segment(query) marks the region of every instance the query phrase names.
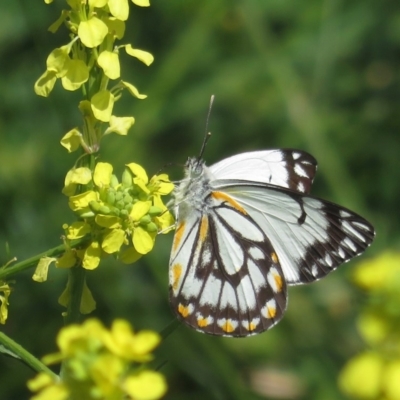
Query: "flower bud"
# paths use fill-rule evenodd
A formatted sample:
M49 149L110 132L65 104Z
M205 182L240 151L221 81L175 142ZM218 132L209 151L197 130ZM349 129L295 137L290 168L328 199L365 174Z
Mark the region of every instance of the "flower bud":
M140 219L140 224L142 225L146 225L150 223L151 222L151 218L150 215L147 214Z
M126 188L127 188L131 187L133 183L132 178L132 176L130 172L126 169L123 171L122 178L122 186Z
M106 201L109 205L113 205L115 201L116 195L114 190L113 189L109 189L107 192Z
M93 200L89 202L89 206L92 211L96 213L98 213L101 207L101 204L98 202L94 200Z
M101 207L100 205L99 213L102 214L106 215L110 214L111 211L110 208L104 205L102 205Z
M117 177L113 174L112 173L110 183L110 187L115 188L119 185L119 182Z
M157 225L153 222L151 222L146 225L146 230L149 232L156 232L158 229Z
M162 214L163 210L159 207L155 206L151 206L148 212L148 214L152 217L158 216Z

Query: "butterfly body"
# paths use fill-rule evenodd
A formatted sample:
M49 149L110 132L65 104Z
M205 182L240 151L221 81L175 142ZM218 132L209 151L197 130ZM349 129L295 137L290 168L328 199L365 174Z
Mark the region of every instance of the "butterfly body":
M281 319L287 306L287 286L314 281L324 276L341 264L363 251L372 242L374 235L373 227L360 216L340 206L309 196L317 165L315 159L307 153L295 150L278 149L238 154L207 168L202 160L189 159L185 171L185 177L175 191L173 201L176 220L176 229L170 261L170 299L173 310L182 321L198 331L211 334L237 337L254 335L272 327Z

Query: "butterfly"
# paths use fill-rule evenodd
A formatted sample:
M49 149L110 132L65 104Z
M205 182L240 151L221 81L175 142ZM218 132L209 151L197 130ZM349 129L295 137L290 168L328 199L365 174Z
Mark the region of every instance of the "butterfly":
M171 306L179 319L194 329L207 334L240 337L255 335L271 328L281 319L287 307L288 297L288 286L313 282L322 278L343 263L360 254L372 243L375 233L372 225L356 213L333 203L310 196L310 191L317 167L316 159L306 152L290 149L275 149L262 151L248 152L229 157L207 168L202 158L190 158L186 164L184 178L174 190L172 203L176 219L176 229L170 258L169 281Z

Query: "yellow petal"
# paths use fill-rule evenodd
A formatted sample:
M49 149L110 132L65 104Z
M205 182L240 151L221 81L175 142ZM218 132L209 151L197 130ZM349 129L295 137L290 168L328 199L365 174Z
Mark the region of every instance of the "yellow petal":
M138 221L144 216L147 214L151 206L151 202L149 201L137 201L133 206L131 211L129 215L132 220L134 221Z
M90 201L97 201L98 199L98 195L96 192L92 191L88 191L83 193L69 197L69 205L72 210L75 211L83 209L89 206Z
M102 21L96 17L93 17L86 21L81 21L78 28L78 35L84 45L89 48L92 48L100 45L103 41L108 32L107 25Z
M130 247L120 252L119 259L121 261L125 264L131 264L135 262L142 257L142 254L138 253L134 247Z
M113 169L113 166L108 163L100 162L96 164L96 165L93 177L93 180L96 186L100 188L109 187L110 185L111 178Z
M135 227L133 234L133 244L136 250L141 254L146 254L151 251L154 246L155 236L151 234L141 227L140 226L136 228Z
M91 229L90 225L88 223L81 221L77 221L68 226L67 231L67 238L72 240L73 239L78 239L83 237L89 233L90 233Z
M154 56L150 53L139 49L135 49L129 44L125 46L125 49L128 55L135 57L148 66L152 64L154 60Z
M146 184L148 183L148 177L146 172L144 168L138 164L136 163L128 163L130 164L126 164L126 165L133 174Z
M100 262L101 252L101 248L98 242L92 242L85 251L82 263L83 268L90 270L97 268Z
M82 135L77 128L73 128L73 129L66 133L61 140L61 145L67 149L69 153L70 153L78 149L81 143L82 139Z
M57 268L70 268L76 265L77 261L76 251L67 250L62 256L57 259L56 264Z
M117 252L121 247L124 242L125 238L125 234L124 230L120 229L112 229L103 239L102 244L102 248L106 253L111 254Z
M109 126L104 133L104 135L108 134L112 132L122 135L127 135L129 130L134 123L135 121L136 120L132 117L119 117L111 116L109 124Z
M35 93L40 96L46 97L50 94L54 87L54 85L57 79L56 75L57 74L53 71L46 70L35 83L34 88Z
M62 77L61 81L63 86L65 90L73 91L79 89L82 85L84 83L88 80L89 76L89 71L85 63L81 60L76 59L69 62L68 69L66 75Z
M91 106L94 116L99 120L105 122L109 122L112 112L115 99L114 95L110 92L106 90L102 90L94 95L91 100Z
M8 306L9 304L8 299L11 293L11 290L8 284L2 284L0 291L3 292L3 295L0 295L0 300L1 304L0 309L0 322L1 324L5 324L8 317Z
M124 387L126 391L130 396L136 400L156 400L162 397L166 393L167 389L167 385L164 377L158 372L152 371L142 371L137 374L133 375L127 377L124 383Z
M167 174L159 174L161 175L156 175L152 177L150 181L150 185L155 185L153 186L157 187L156 193L160 195L166 195L170 194L173 190L174 189L174 185L173 183L169 181L169 178Z
M81 184L85 185L90 182L92 178L92 174L90 169L86 167L80 167L78 168L74 168L68 171L65 180L65 184L64 188L62 192L68 195L67 193L71 192L71 188L74 190L71 194L71 196L74 192L75 188L77 184Z
M59 48L54 49L49 55L46 61L47 70L55 72L58 78L65 76L67 74L68 70L71 60L68 54L71 47L67 45Z
M129 5L128 0L109 0L108 3L109 9L111 14L116 18L122 21L126 21L128 19L129 13Z
M99 56L97 61L99 65L103 70L106 76L111 79L116 79L120 77L120 66L118 53L105 50Z
M148 97L146 96L148 95L140 94L136 87L131 84L130 83L125 81L121 81L120 84L124 87L128 89L128 90L131 94L132 95L140 99L144 99Z
M150 1L148 0L132 0L132 2L138 6L145 7L149 7L150 5Z
M27 384L28 388L32 391L36 391L40 390L54 382L51 376L43 372L40 372L36 377L28 381Z
M108 27L108 29L109 33L113 35L118 39L122 39L124 35L125 31L125 22L122 21L113 17L109 17L111 18L105 18L104 21Z
M51 263L56 261L57 259L53 257L42 257L39 261L39 262L36 268L33 276L32 279L37 282L43 282L47 280L48 270Z
M144 355L149 353L153 351L157 347L161 340L161 338L159 334L153 331L147 330L142 330L135 335L132 345L131 349L134 354L139 355Z
M99 226L112 229L119 228L121 227L121 218L115 216L98 214L95 218L95 221Z

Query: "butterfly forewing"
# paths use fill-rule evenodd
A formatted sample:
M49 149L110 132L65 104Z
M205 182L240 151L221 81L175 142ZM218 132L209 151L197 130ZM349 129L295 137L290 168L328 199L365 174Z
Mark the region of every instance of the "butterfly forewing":
M236 155L223 160L213 165L209 168L212 174L219 179L227 179L244 180L270 184L286 188L303 193L309 193L317 168L317 163L314 157L307 153L302 151L289 149L275 149L271 150L249 152Z
M247 336L258 333L270 328L280 320L286 307L286 284L277 255L263 231L240 205L221 192L212 192L207 200L210 211L199 215L199 221L187 225L180 243L175 248L170 260L170 297L172 306L179 318L197 330L211 334L230 336ZM190 246L193 250L189 258L185 251L185 246ZM237 222L233 227L230 222L233 219Z

